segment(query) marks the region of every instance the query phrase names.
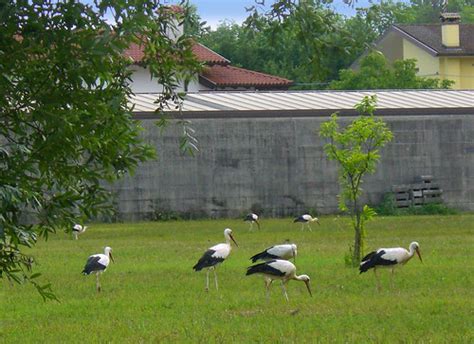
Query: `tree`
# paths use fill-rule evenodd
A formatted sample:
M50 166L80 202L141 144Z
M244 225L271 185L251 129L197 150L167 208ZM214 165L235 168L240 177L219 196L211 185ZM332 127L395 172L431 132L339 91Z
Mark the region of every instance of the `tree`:
M338 90L375 89L430 89L449 88L454 82L450 80L441 80L437 78L417 76L416 60L412 59L402 60L396 60L391 67L388 61L381 52L373 51L361 59L359 70L346 69L341 71L339 75L339 80L332 81L328 88Z
M256 12L241 25L227 22L202 37L201 41L207 46L230 59L234 65L239 65L249 69L268 73L288 78L305 85L299 87L321 88L321 84L336 77L338 69L346 66L347 47L351 46L349 33L343 28L343 18L328 7L313 1L304 1L292 8L291 15L279 17L263 13Z
M37 281L38 274L31 272L35 259L24 252L25 247L33 247L40 236L46 238L59 229L69 229L74 222L93 217L112 210L104 182L112 182L134 169L139 162L151 159L154 155L153 148L140 141L140 125L132 119L132 106L127 102L131 94L129 62L122 52L133 43L144 45L144 60L153 75L163 86L163 92L157 102L157 113L174 102L179 105L181 95L175 91L180 79L189 79L198 67L186 37L174 38L169 33L176 29L176 23L182 20L182 12L172 7L160 7L160 1L145 0L101 1L94 6L74 1L25 1L5 1L0 7L1 28L0 35L0 154L0 278L16 282L30 281L45 298L54 298L49 285L42 286Z
M374 173L380 157L379 150L392 140L393 135L384 121L374 116L376 101L376 96L364 97L362 101L355 106L360 116L345 128L340 128L339 119L336 113L332 115L330 120L322 124L320 130L320 136L330 141L323 147L329 159L338 162L341 191L339 198L339 208L343 211L348 212L351 217L355 235L353 245L351 249L351 262L353 266L358 266L364 250L365 223L376 215L375 211L366 205L362 205L359 200L363 190L362 185L364 176L368 173Z

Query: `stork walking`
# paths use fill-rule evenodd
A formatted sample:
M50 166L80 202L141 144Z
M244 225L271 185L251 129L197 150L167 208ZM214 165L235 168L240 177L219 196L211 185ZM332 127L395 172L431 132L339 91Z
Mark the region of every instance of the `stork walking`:
M297 248L296 244L283 244L279 245L274 245L255 255L250 258L254 264L257 260L264 260L281 259L288 260L292 258L295 260L297 253Z
M238 245L233 236L231 228L226 228L224 231L224 236L226 240L226 243L221 243L213 246L208 249L199 260L193 267L194 271L199 271L203 269L203 268L207 268L206 279L206 286L205 290L209 292L209 273L211 269L214 274L216 291L218 288L218 282L217 277L216 268L218 264L223 262L229 255L232 248L231 243L231 239L238 248Z
M104 254L96 254L89 256L89 257L82 272L85 275L89 275L92 273L96 273L96 285L97 293L101 291L100 279L100 275L106 270L111 260L114 262L114 259L112 255L112 247L105 247Z
M84 233L88 227L79 224L75 224L72 228L73 237L74 237L76 241L78 239L78 235Z
M312 231L310 224L312 222L317 222L319 226L320 224L319 219L308 214L304 214L294 219L293 223L302 223L301 230L305 230L304 229L305 224L309 230Z
M260 225L258 221L259 216L257 214L253 213L248 213L244 219L244 221L249 222L250 224L249 230L251 231L253 228L253 224L256 223L258 228L259 229L260 229Z
M420 252L418 242L412 242L409 247L409 250L400 247L394 248L380 248L366 255L362 260L360 264L359 270L361 274L373 268L376 280L377 290L381 290L380 282L377 273L377 268L391 268L391 286L393 289L393 281L394 271L396 267L404 265L414 256L415 251L422 263L422 258Z
M270 286L274 280L281 280L281 284L283 293L287 301L289 301L286 286L290 280L295 280L302 281L305 283L309 293L311 297L312 295L310 284L310 277L307 275L296 275L296 268L294 264L286 260L281 260L272 260L262 263L248 267L247 270L246 275L259 274L264 275L267 298L269 298L269 290Z

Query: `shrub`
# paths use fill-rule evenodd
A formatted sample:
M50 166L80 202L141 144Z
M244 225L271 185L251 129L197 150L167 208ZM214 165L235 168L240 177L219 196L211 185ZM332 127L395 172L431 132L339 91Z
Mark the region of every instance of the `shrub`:
M459 211L446 205L442 203L430 203L417 206L411 206L407 208L397 208L395 198L393 193L390 192L385 194L382 201L379 205L375 207L377 214L386 216L409 215L451 215L458 214Z

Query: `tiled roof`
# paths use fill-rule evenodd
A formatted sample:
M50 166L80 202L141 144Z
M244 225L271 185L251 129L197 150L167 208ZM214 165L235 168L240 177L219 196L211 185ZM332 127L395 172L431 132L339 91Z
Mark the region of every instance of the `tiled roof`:
M219 65L206 66L200 76L201 80L212 88L221 87L250 87L254 86L260 89L267 88L288 88L292 83L292 81L287 79L271 75L253 71L228 65L225 66Z
M230 61L206 47L200 43L194 42L192 48L192 50L196 57L200 62L212 65L217 64L226 65L230 63ZM124 53L126 57L130 57L134 63L140 63L144 56L143 46L133 43Z
M127 50L125 50L124 54L126 57L130 57L134 63L138 63L141 62L144 56L144 54L143 47L135 43L132 43Z
M419 42L435 51L437 55L453 55L457 56L474 55L474 24L459 24L460 32L460 48L447 48L442 45L441 28L441 24L425 24L423 25L394 25L395 29L399 29L404 33Z
M192 47L192 50L198 60L207 64L215 64L226 65L230 63L230 61L222 56L218 54L210 49L199 43L195 42Z

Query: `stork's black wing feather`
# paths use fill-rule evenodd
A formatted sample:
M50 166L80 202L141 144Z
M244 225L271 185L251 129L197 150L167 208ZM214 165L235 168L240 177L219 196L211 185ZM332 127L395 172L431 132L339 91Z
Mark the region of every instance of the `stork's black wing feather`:
M100 257L98 256L90 256L87 261L85 266L82 272L84 275L88 275L93 272L98 271L105 270L106 268L107 267L99 263Z
M257 273L267 274L268 275L281 276L285 275L285 273L269 265L270 264L274 262L275 262L275 260L271 260L266 262L251 266L247 268L246 276L247 275L249 275Z
M377 253L376 251L372 251L362 258L361 262L364 262L368 260Z
M195 271L199 271L203 269L203 268L215 266L217 264L225 260L224 258L218 257L214 257L213 254L217 251L213 250L210 249L206 251L193 268Z
M247 214L244 219L243 221L253 221L253 219L252 214Z
M257 260L273 259L277 259L280 258L280 257L273 255L267 252L269 250L273 247L273 246L255 255L250 258L254 264Z
M397 260L392 260L384 259L382 256L387 252L384 250L378 250L380 251L375 251L370 253L363 258L359 268L360 273L366 272L367 271L371 268L378 266L394 265L397 264Z
M294 219L294 223L301 222L308 222L302 217L304 216L300 216Z

